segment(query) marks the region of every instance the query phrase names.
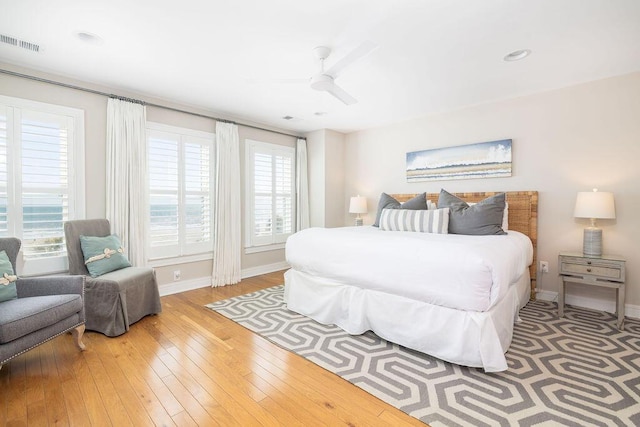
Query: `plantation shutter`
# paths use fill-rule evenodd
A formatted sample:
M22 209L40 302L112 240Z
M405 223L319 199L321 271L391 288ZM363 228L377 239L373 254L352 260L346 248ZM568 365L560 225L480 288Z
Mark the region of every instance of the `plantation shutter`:
M3 106L0 106L0 237L8 237L8 195L7 191L8 185L8 160L7 156L8 138L8 125L7 108Z
M276 153L273 157L275 167L274 180L275 205L274 214L276 227L274 231L274 242L285 242L288 235L292 234L293 228L293 197L294 193L292 185L293 179L293 156L287 155Z
M152 131L149 134L149 160L148 164L149 170L149 194L150 216L149 227L150 239L149 244L150 252L159 257L175 256L179 255L179 135L166 132Z
M249 225L247 229L247 247L260 246L285 242L287 237L293 232L294 208L294 157L295 153L293 148L247 140L248 197L249 215Z
M272 183L273 177L272 155L263 153L256 152L254 156L253 169L254 167L254 201L253 205L254 221L254 244L262 244L271 243L271 237L273 233L273 187Z
M213 193L214 183L212 179L214 175L214 134L154 123L147 126L150 207L149 214L149 255L151 259L169 258L213 252Z
M20 116L21 162L22 240L22 248L25 260L44 257L65 255L66 250L63 227L69 217L69 134L72 130L73 120L62 116L23 110Z
M84 218L84 114L82 110L0 95L0 236L11 236L21 239L22 266L21 274L26 276L59 273L67 270L66 247L63 228L65 221Z
M212 153L210 143L205 138L187 138L184 146L185 192L185 253L196 253L211 250L213 241L212 226L212 208L211 191L212 185L211 180L213 163L211 157Z

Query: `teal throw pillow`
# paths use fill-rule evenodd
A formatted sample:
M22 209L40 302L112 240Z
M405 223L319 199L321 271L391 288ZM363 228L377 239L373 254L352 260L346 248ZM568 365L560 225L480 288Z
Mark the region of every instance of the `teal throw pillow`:
M117 270L131 266L125 254L121 243L118 237L114 235L104 237L86 236L81 235L80 238L81 247L87 269L92 277L96 277Z
M13 267L7 255L6 251L2 250L0 253L0 302L6 301L17 298L16 282L17 276L14 275Z

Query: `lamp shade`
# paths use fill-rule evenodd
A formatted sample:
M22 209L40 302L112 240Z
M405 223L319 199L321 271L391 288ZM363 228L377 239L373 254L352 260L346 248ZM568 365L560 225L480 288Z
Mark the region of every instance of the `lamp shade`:
M613 219L616 217L613 193L607 192L599 192L595 189L591 192L579 192L577 196L574 213L574 217L581 218L604 219Z
M367 213L367 202L365 197L361 196L350 197L350 203L349 212L352 213L360 214Z

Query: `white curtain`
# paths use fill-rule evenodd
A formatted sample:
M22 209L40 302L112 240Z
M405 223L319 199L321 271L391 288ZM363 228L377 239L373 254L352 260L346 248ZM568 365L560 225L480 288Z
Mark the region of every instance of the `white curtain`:
M140 104L111 98L108 100L107 119L107 189L106 216L111 224L111 232L119 237L125 249L130 262L135 266L142 266L146 263L145 251L147 204L147 194L146 189L147 175L146 137L145 133L146 125L146 107Z
M296 189L297 193L296 206L296 232L309 227L310 218L309 207L308 173L307 152L307 141L304 139L297 139L296 160Z
M240 161L238 127L234 123L216 122L216 187L214 211L214 247L212 281L212 287L238 283L241 279L241 222L242 216L240 200Z

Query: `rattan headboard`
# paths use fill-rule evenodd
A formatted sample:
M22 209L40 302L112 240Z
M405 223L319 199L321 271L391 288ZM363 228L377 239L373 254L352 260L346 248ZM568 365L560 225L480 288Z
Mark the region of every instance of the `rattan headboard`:
M538 191L515 191L511 192L505 192L508 206L509 229L517 231L526 235L531 239L533 246L533 262L530 267L531 285L531 299L535 301L536 278L537 268L537 227L538 195ZM452 193L468 202L478 202L488 197L498 194L500 192L475 192L471 193ZM407 201L418 194L394 194L391 196L401 202ZM433 202L437 202L439 193L427 193L427 198Z

